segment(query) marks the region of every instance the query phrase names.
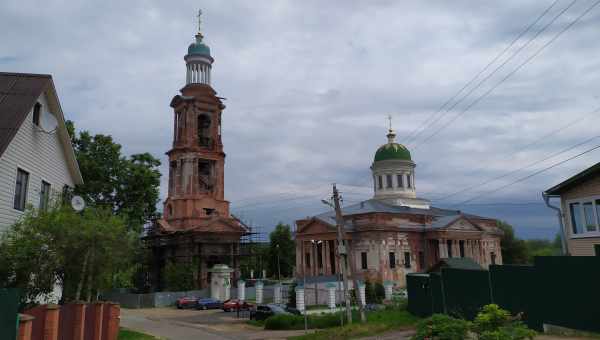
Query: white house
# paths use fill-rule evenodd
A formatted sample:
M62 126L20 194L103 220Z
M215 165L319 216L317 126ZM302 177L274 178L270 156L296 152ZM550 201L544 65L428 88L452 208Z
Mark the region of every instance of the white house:
M20 217L28 205L38 208L45 208L53 197L60 196L66 188L72 188L83 181L65 124L64 118L51 75L12 73L0 73L0 232L4 231Z

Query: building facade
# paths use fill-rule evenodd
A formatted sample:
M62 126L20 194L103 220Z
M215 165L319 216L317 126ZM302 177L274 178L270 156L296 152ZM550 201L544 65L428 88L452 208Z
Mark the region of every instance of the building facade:
M20 218L28 206L38 209L46 209L51 205L52 200L62 196L63 192L83 182L71 143L56 90L50 75L11 73L0 73L0 233L6 230Z
M486 269L490 264L502 264L500 241L502 233L494 219L467 214L460 211L432 207L428 200L417 197L415 174L415 165L407 148L395 142L395 132L390 129L387 136L389 142L378 148L371 167L374 186L374 198L342 209L344 224L344 239L352 272L359 279L375 282L390 281L401 287L405 286L405 274L427 271L442 258L469 257ZM331 276L340 272L340 262L336 254L336 214L332 211L297 221L296 242L296 277Z
M163 271L165 266L169 261L177 263L185 262L194 266L196 281L199 288L206 287L210 282L210 274L208 270L217 264L225 264L234 269L233 278L239 277L240 238L248 232L247 228L237 219L230 214L229 203L224 197L224 172L225 156L221 136L222 114L225 106L211 85L211 69L214 60L210 54L210 49L203 41L203 36L199 29L184 58L186 65L186 84L181 90L181 94L174 97L169 105L173 108L173 140L172 147L167 153L169 161L168 197L164 202L163 217L155 222L145 239L152 252L152 284L155 290L164 288Z
M600 256L600 162L593 166L545 191L543 196L547 199L551 197L556 197L560 199L559 218L563 229L561 233L565 242L563 246L566 253L575 256Z

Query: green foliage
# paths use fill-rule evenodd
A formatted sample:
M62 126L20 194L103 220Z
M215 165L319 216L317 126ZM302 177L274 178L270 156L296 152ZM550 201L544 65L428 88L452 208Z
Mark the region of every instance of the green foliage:
M156 340L158 339L154 337L146 334L131 330L123 328L120 328L119 332L118 337L119 340Z
M472 330L478 335L478 340L516 340L533 339L537 335L535 331L528 329L526 325L512 317L508 311L501 309L497 304L490 304L483 307L481 312L478 314L473 322Z
M89 299L99 290L111 287L114 273L129 267L129 260L133 245L137 240L137 235L128 232L122 219L113 215L109 210L87 207L82 214L76 213L69 207L58 204L45 211L28 209L19 221L3 234L0 245L0 286L21 288L23 292L23 303L51 294L55 282L61 283L63 287L63 296L64 300Z
M198 268L192 263L188 263L169 261L164 269L164 276L167 290L172 291L187 291L192 290L196 287L194 277L194 268Z
M159 199L160 172L159 171L160 161L148 153L135 154L128 158L121 154L121 145L114 142L111 136L98 134L94 136L87 131L82 131L77 135L73 123L69 121L67 127L69 131L76 156L85 184L75 187L75 193L83 196L87 202L107 208L124 219L129 229L140 232L144 223L157 216L156 205Z
M421 321L417 325L416 335L412 337L412 340L423 340L427 339L448 340L461 340L466 339L469 329L469 322L464 320L455 318L442 314L435 314L430 317Z
M277 277L279 268L280 269L282 277L289 277L293 276L293 268L295 264L295 243L293 239L290 226L282 223L279 223L269 235L270 241L268 255L268 265L267 269L271 277ZM280 266L278 269L278 260Z
M524 264L528 262L527 247L525 241L519 239L515 237L514 230L512 226L505 222L499 221L497 225L504 233L501 239L501 245L502 259L504 264Z
M397 295L393 295L392 298L391 304L387 306L389 306L389 308L399 310L406 310L408 306L408 299Z

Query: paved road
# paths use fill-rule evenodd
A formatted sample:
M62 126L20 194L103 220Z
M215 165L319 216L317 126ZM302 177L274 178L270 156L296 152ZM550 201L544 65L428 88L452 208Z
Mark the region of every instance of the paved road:
M290 336L303 334L303 331L266 331L260 328L251 326L246 324L246 319L237 319L235 313L226 313L220 310L199 311L193 310L177 310L173 308L155 308L151 309L121 309L121 326L165 339L176 340L204 339L209 340L229 340L240 339L247 340L270 339L284 339Z

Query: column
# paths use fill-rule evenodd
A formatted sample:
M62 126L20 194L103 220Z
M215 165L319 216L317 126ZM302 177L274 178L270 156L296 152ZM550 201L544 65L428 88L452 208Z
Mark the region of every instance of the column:
M385 281L383 285L384 285L385 299L389 301L392 300L393 286L393 282L391 281Z
M211 69L211 66L208 66L208 83L210 86L211 78L211 71L210 73Z
M297 285L295 289L296 295L296 308L302 313L304 313L305 309L305 305L304 288L302 285Z
M337 285L335 283L329 282L326 286L328 290L328 307L331 309L335 309L336 307L336 287Z
M240 279L238 282L237 291L237 296L240 301L245 301L245 281Z
M259 304L263 303L263 289L264 285L262 281L257 281L256 284L255 288L256 290L256 303Z
M440 239L438 240L439 246L439 255L440 259L442 258L446 258L447 256L447 252L445 251L446 247L446 244L444 239Z
M282 296L281 291L282 293L282 288L281 284L276 284L274 288L274 303L277 304L281 304L282 302Z

